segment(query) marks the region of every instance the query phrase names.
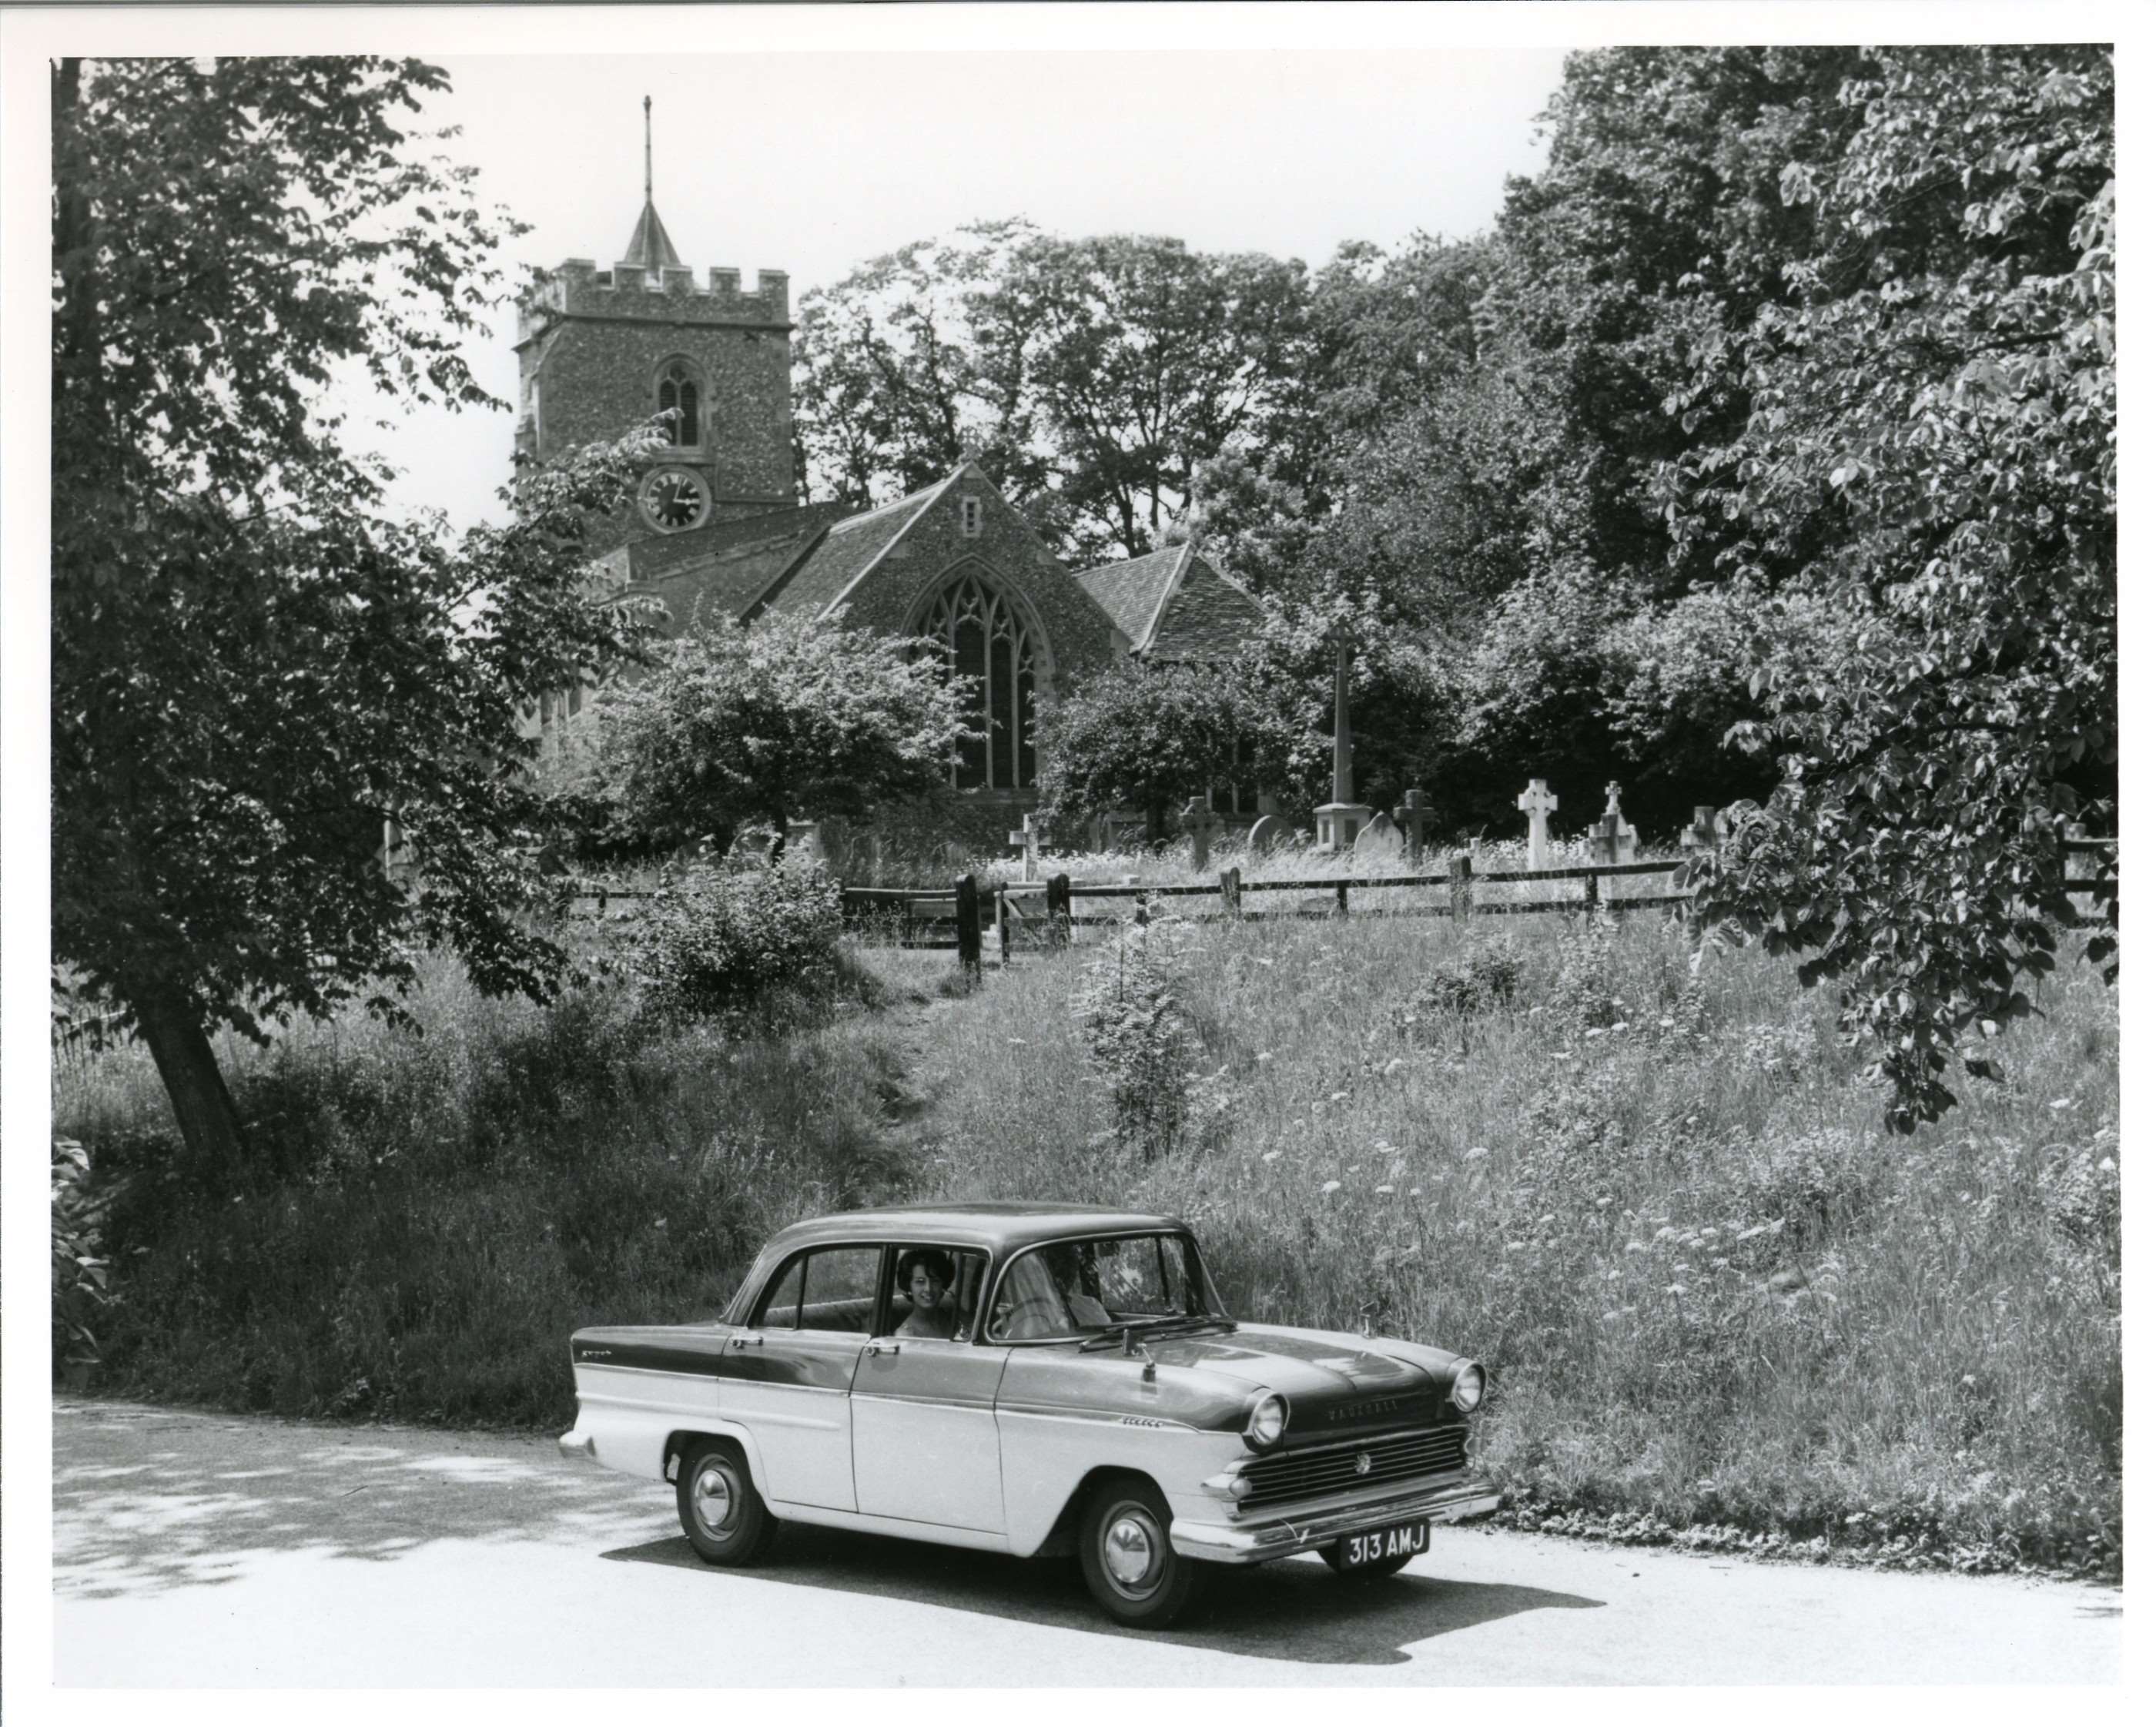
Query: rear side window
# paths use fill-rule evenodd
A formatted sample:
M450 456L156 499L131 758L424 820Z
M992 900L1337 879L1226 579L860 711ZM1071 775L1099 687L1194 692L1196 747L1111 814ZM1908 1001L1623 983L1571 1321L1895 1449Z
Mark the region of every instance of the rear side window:
M868 1335L875 1320L879 1303L883 1249L879 1247L830 1247L808 1250L788 1263L767 1287L751 1323L769 1330L789 1330Z

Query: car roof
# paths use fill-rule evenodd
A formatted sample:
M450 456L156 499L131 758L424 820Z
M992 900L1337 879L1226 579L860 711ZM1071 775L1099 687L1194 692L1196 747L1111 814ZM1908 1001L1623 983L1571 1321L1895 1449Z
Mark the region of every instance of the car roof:
M1025 1202L993 1202L968 1204L932 1202L888 1206L804 1220L785 1227L772 1238L772 1248L840 1240L935 1241L978 1245L1000 1253L1037 1243L1081 1235L1187 1228L1174 1217L1091 1205Z

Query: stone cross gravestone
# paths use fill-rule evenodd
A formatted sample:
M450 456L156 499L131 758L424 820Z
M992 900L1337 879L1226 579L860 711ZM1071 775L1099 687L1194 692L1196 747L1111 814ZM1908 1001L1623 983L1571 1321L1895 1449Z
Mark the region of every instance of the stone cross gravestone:
M1381 865L1401 860L1405 852L1405 840L1389 817L1381 811L1373 816L1358 833L1352 847L1352 855L1360 863Z
M1545 780L1532 778L1528 787L1516 801L1517 807L1527 813L1528 823L1528 868L1538 870L1550 868L1548 816L1558 807L1559 800L1549 792Z
M1424 855L1424 829L1429 816L1424 793L1419 788L1410 788L1403 794L1402 803L1393 811L1393 822L1405 838L1407 861L1411 868L1420 868Z
M1221 825L1220 821L1202 797L1193 796L1188 802L1178 819L1179 828L1191 837L1193 849L1192 868L1202 871L1208 865L1211 844Z
M1631 863L1636 856L1637 832L1625 820L1620 805L1620 785L1614 781L1607 785L1608 803L1591 836L1594 862L1604 864L1614 865Z
M1007 832L1007 842L1020 849L1023 859L1022 880L1029 883L1036 879L1039 850L1039 837L1035 830L1034 813L1029 812L1023 816L1020 829Z

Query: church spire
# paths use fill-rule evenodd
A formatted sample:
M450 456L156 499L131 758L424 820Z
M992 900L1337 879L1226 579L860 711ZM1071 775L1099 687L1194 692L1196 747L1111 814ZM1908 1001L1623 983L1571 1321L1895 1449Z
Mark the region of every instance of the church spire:
M651 98L647 95L644 99L644 202L630 242L619 263L649 271L680 265L680 261L653 202L651 120Z

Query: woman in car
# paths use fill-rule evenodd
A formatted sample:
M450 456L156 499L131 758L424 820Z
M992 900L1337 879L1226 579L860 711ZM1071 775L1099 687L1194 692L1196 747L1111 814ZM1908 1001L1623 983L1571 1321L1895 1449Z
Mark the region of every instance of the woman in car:
M945 1296L956 1276L951 1257L937 1248L913 1248L901 1256L897 1267L897 1279L902 1299L910 1304L910 1309L894 1333L897 1336L950 1340L954 1333L954 1313L944 1305Z

